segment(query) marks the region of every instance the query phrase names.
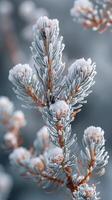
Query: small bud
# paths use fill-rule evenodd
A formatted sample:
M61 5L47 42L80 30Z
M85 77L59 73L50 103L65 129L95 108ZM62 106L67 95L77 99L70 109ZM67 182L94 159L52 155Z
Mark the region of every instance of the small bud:
M48 158L52 164L53 163L54 163L59 165L63 162L64 158L63 152L61 148L57 147L50 149L48 153Z
M10 154L9 158L11 163L11 164L15 165L19 165L19 163L25 164L24 163L24 162L29 161L29 160L31 156L30 152L24 148L22 147L20 147L16 149Z
M66 102L62 100L58 100L58 101L55 102L57 103L51 104L50 109L51 112L59 119L63 118L61 117L66 117L70 110L69 106Z
M40 172L44 171L45 169L45 165L41 158L37 157L33 158L30 160L30 168L31 166L32 170L36 170L35 169Z
M74 78L75 78L74 82L72 83L76 82L74 83L78 86L79 85L86 79L90 76L95 67L95 66L94 62L93 65L91 59L84 60L86 59L82 58L81 59L77 59L70 67L68 70L68 78L71 79L69 78L73 76L74 73Z
M14 91L19 99L25 102L24 107L29 106L27 107L34 105L34 103L35 103L37 107L38 97L36 97L37 88L38 82L37 77L33 69L27 64L21 65L23 64L18 64L9 71L9 79L12 83L14 86Z
M86 130L85 128L84 135L84 139L85 141L91 143L89 144L93 143L97 144L101 144L101 142L104 142L104 131L99 127L90 126L90 128L89 126Z
M54 31L56 28L58 32L59 31L58 24L58 20L54 19L52 20L50 19L46 16L42 17L41 16L38 20L36 25L37 29L41 31L44 30L47 32L45 33L49 33L49 31Z
M9 79L14 85L18 85L20 84L26 86L24 85L28 86L26 85L30 82L32 75L32 68L29 68L31 67L27 64L21 65L23 64L18 64L9 71Z

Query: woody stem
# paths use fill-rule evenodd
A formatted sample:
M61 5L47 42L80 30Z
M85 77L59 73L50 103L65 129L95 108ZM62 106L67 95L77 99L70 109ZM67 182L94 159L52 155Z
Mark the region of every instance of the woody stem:
M72 176L72 168L69 166L65 165L65 157L62 163L61 163L63 171L65 174L67 179L67 183L66 184L67 188L69 188L70 192L71 190L72 195L77 186L74 184ZM58 142L60 147L63 151L64 154L66 154L66 150L65 143L63 135L64 127L62 123L61 125L59 121L58 120L56 127L57 127L58 137Z

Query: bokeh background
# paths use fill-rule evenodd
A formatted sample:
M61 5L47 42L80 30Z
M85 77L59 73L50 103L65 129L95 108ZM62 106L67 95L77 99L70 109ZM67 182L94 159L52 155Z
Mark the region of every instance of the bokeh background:
M8 80L8 73L12 66L18 63L28 63L32 64L30 48L32 35L32 31L31 27L39 16L44 14L49 16L51 18L57 18L60 22L60 32L64 37L64 42L66 45L63 56L66 62L66 68L76 59L82 57L86 58L90 58L97 64L97 70L96 83L93 88L93 93L88 98L88 103L84 105L82 110L73 124L73 132L77 133L79 144L81 144L81 139L85 128L90 125L101 126L105 130L106 146L110 156L109 163L104 176L96 180L98 188L101 192L101 199L106 200L104 199L112 200L112 32L108 31L102 34L88 30L84 30L82 26L73 21L72 17L70 15L70 10L73 5L73 0L36 0L23 4L24 0L0 0L0 95L9 97L14 103L16 108L24 111L28 122L26 127L22 131L26 147L30 145L35 137L36 132L44 123L41 116L37 110L28 110L21 107L21 102L18 100L13 92L11 83ZM37 187L36 184L18 175L18 171L15 171L10 165L8 159L8 152L4 151L2 147L3 134L6 132L2 126L0 128L0 141L1 145L0 150L0 162L5 168L13 177L14 185L8 200L45 200L50 199L63 200L69 200L69 196L62 189L49 194ZM101 182L99 185L99 179Z

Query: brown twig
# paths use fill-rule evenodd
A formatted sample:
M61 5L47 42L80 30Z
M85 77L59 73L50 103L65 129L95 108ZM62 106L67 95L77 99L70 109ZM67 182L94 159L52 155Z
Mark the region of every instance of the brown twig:
M77 191L79 186L83 184L88 182L90 179L91 178L94 165L95 164L96 156L95 152L91 152L91 156L92 158L88 167L87 173L83 179L78 183L76 183L73 181L72 174L72 168L69 166L65 166L65 161L64 159L61 165L62 165L62 168L65 174L67 179L67 183L66 184L67 188L69 188L73 195L74 190L75 191ZM58 142L60 146L60 148L64 149L65 147L65 145L63 135L64 128L63 124L62 124L58 121L56 125L57 130L58 134Z
M90 162L89 167L87 171L87 173L83 179L78 183L78 187L79 186L83 184L88 182L92 176L93 168L96 160L96 156L94 151L94 155Z
M52 62L52 61L49 57L49 51L48 53L49 50L48 43L45 31L43 30L42 30L44 42L45 52L46 57L47 55L48 61L48 76L47 85L48 89L47 94L49 100L50 98L51 102L53 97L52 95L53 89L53 80L52 82L53 77ZM49 102L48 103L49 105Z
M46 103L42 102L42 100L38 98L38 97L33 90L33 88L29 86L26 90L28 95L29 96L30 96L37 105L37 106L42 107L46 106Z
M41 172L37 173L28 168L29 167L25 165L19 161L17 162L23 167L27 169L27 170L32 176L37 177L37 175L39 175L44 178L56 184L63 185L64 183L64 181L55 177L49 175L44 171L45 172Z
M64 181L55 177L49 176L48 174L42 173L41 174L42 176L47 179L50 180L50 181L60 185L64 185Z
M72 176L72 168L69 166L65 166L65 160L63 160L62 165L61 163L63 171L65 174L67 179L67 183L66 184L67 188L69 188L71 192L72 193L73 193L77 186L74 184ZM58 142L60 146L60 148L64 149L65 148L65 144L64 140L63 135L64 128L62 124L61 125L59 121L56 126L57 127L58 137Z
M71 91L69 96L67 100L67 102L71 103L73 99L77 94L80 90L80 85L78 85L75 89Z

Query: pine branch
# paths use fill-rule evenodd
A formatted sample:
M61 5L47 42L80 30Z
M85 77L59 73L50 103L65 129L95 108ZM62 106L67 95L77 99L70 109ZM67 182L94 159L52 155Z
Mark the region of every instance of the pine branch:
M98 176L103 174L109 158L108 154L105 150L105 146L104 131L99 127L92 126L87 128L84 133L83 140L84 152L79 150L76 134L71 134L71 123L80 111L82 106L86 102L85 98L91 93L90 87L94 84L94 78L96 74L96 65L89 59L86 60L83 58L76 60L68 69L67 74L63 76L64 66L62 59L62 52L64 48L62 41L63 38L59 36L59 24L57 20L51 20L46 17L41 17L34 28L34 40L31 48L33 56L35 62L32 68L27 64L23 65L19 64L9 71L9 80L13 83L15 88L14 90L18 97L24 101L25 105L37 107L41 113L46 124L43 128L38 131L36 138L32 146L29 150L21 146L16 146L9 157L12 164L17 167L21 174L23 174L41 184L43 188L51 186L52 182L56 186L60 185L65 186L70 191L73 200L98 200L99 198L94 185L90 185L89 181L93 176L94 172ZM6 120L6 115L13 117L14 115L12 109L8 101L7 111L4 105L4 101L0 101L0 107L1 121ZM19 124L19 128L21 128L23 124ZM13 124L17 124L15 120ZM81 159L81 165L79 164ZM15 139L17 141L16 136Z
M71 10L71 14L74 18L74 20L76 20L83 25L83 27L87 29L91 29L95 31L97 31L101 33L105 31L109 28L111 28L112 24L111 13L112 15L112 2L111 0L107 1L103 0L102 1L98 0L80 0L76 0L72 9Z

